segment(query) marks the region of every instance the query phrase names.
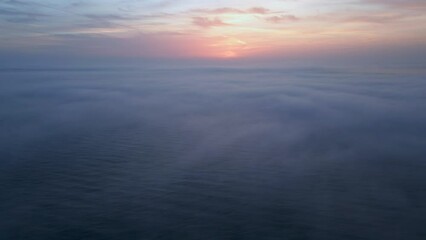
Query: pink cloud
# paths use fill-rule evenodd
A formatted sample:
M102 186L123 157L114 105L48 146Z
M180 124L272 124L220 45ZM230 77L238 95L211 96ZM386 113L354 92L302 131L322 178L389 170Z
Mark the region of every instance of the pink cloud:
M300 19L293 15L282 15L280 16L274 16L266 18L265 20L272 23L277 23L292 22L297 21Z
M220 19L219 18L215 18L211 19L206 17L193 17L193 19L192 23L197 26L204 28L207 28L221 26L229 26L230 24L224 22Z
M239 9L233 8L216 8L218 9L202 10L200 11L213 14L220 14L237 13L244 13L244 11Z
M407 16L401 15L372 15L368 16L355 16L344 19L344 22L348 22L353 23L351 22L360 23L375 23L382 24L400 20L406 17Z
M246 11L247 13L260 14L266 14L270 13L270 10L266 8L260 7L255 7L251 8Z
M195 12L206 13L211 14L267 14L271 13L271 10L263 7L254 7L247 9L230 8L226 7L227 8L206 9L196 9L192 11Z
M405 8L416 9L421 10L426 8L426 1L424 0L364 0L371 3L375 3L379 4L392 6L397 7L401 7Z

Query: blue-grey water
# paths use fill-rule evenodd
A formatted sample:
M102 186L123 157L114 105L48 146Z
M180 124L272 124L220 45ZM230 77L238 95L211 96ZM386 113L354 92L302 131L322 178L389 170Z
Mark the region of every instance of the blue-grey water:
M154 239L241 240L361 240L422 240L426 239L426 74L421 72L372 70L366 71L335 69L246 69L201 68L191 69L6 69L0 70L0 240L149 240Z

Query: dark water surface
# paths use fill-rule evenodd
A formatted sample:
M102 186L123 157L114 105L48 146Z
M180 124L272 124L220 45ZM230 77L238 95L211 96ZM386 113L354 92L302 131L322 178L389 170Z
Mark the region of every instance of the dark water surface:
M0 74L0 240L66 239L87 240L117 239L122 240L169 239L224 240L315 239L333 240L356 239L387 240L397 239L426 240L426 75L417 73L367 72L318 69L212 69L199 69L104 71L93 69L81 70L2 70Z

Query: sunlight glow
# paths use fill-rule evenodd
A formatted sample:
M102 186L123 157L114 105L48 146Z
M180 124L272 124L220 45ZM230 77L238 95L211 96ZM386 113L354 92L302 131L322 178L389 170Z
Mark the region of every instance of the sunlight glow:
M71 4L67 1L39 0L41 1L29 1L27 5L20 1L0 1L0 7L8 14L0 15L1 27L6 27L0 38L0 48L8 50L31 46L33 42L38 42L37 46L67 52L85 54L101 54L118 56L163 57L175 58L184 57L238 58L274 56L281 53L299 55L330 51L338 52L342 49L354 49L367 45L371 48L383 46L407 46L426 42L425 19L426 2L417 0L397 1L365 0L343 1L309 0L289 1L266 0L264 1L250 0L211 1L207 0L202 2L189 0L175 1L164 1L94 0L89 3Z

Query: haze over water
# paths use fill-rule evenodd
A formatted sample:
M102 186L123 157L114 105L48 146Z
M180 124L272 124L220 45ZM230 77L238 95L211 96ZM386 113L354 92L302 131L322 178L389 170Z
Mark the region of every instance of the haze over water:
M424 72L400 72L396 71L320 68L182 68L142 69L3 69L0 73L0 239L41 239L135 239L322 239L326 240L359 239L401 239L420 240L426 238L426 161L426 85Z
M0 0L0 240L426 240L426 0L90 0Z

